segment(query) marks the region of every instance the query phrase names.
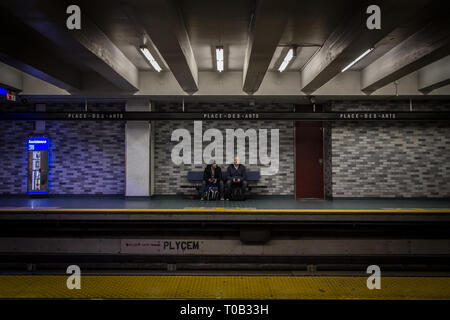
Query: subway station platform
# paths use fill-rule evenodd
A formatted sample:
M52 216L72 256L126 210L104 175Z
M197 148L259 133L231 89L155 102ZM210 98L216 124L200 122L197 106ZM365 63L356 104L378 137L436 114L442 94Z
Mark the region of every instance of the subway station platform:
M378 300L450 300L450 277L381 277L381 289L375 289L369 290L366 285L367 277L331 276L316 277L312 276L174 276L81 276L81 290L69 290L66 285L67 276L30 275L32 276L0 276L0 299L14 298L19 299L131 299L264 299L273 300L277 299Z
M11 220L59 220L133 221L212 222L216 221L229 222L269 223L274 222L355 222L450 222L450 199L346 199L324 200L299 200L284 196L269 196L248 199L244 201L201 201L197 199L187 199L180 196L158 196L150 198L128 198L121 196L111 197L99 196L52 196L45 198L35 198L23 196L8 197L4 196L0 198L0 221Z
M381 213L450 213L450 199L346 199L324 200L306 200L283 196L269 196L248 199L244 201L201 201L197 199L187 199L180 196L159 196L148 198L128 198L121 196L51 196L44 198L35 198L27 196L18 196L8 197L3 195L0 199L0 213L14 212L43 213L72 213L76 212L105 213L171 213L240 213L244 212L251 213Z
M0 270L7 273L11 271L62 270L71 264L77 264L84 270L143 270L170 271L174 269L185 272L210 270L223 271L236 270L269 272L283 270L287 271L332 270L364 270L368 265L377 264L388 270L401 272L424 271L449 272L450 268L450 199L296 200L284 197L267 197L240 202L228 201L211 202L173 197L129 199L122 197L63 197L51 196L47 198L0 197Z

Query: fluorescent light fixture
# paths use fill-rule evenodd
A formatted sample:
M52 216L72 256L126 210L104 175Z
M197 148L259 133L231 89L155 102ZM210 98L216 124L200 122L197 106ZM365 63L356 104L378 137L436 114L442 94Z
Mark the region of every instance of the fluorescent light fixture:
M292 48L290 48L283 61L278 70L280 71L278 72L283 72L286 68L289 63L292 59L294 55L294 49Z
M342 68L341 72L344 72L355 64L363 58L373 50L375 48L371 48L367 50L357 58L348 65L343 69Z
M161 68L150 52L147 47L143 46L139 48L142 53L157 72L159 72L162 70Z
M216 47L216 57L217 67L217 71L222 72L224 69L224 52L223 47Z

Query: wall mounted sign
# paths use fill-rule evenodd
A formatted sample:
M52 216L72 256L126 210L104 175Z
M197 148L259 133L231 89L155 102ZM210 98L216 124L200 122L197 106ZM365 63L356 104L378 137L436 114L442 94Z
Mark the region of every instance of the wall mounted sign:
M52 112L20 113L8 112L0 113L0 120L68 120L79 121L96 120L119 121L151 121L174 120L249 120L253 121L262 120L285 120L308 121L393 121L442 120L446 121L450 120L450 112L394 112L384 111L368 112L312 112L307 113L295 112L263 112L259 113L229 112L210 113L192 112Z
M27 140L28 162L27 192L29 194L48 194L48 162L49 140L48 136L40 136L38 137L29 137Z
M7 90L6 97L7 100L10 101L16 101L16 94L10 90Z

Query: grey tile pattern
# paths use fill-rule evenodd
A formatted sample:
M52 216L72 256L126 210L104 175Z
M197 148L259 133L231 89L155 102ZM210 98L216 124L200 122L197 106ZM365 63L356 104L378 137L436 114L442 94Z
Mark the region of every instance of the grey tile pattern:
M0 121L0 194L22 194L26 193L27 189L27 136L33 133L34 125L34 121Z
M51 139L51 146L49 173L50 189L52 194L112 194L123 195L125 188L125 148L124 123L108 121L87 121L83 122L65 121L48 121L46 125L48 133Z
M450 197L450 125L446 122L430 122L337 122L324 124L325 168L325 188L327 197ZM47 130L51 137L50 180L51 192L55 194L124 194L125 176L125 145L124 124L117 122L63 122L47 121ZM1 121L0 126L0 194L22 194L26 192L26 136L33 132L34 125L33 121ZM266 189L257 189L259 194L294 195L294 130L292 121L203 121L203 131L213 127L222 131L226 128L276 128L280 129L280 169L278 175L263 177L261 183L270 187ZM181 189L180 185L187 183L186 175L189 170L202 170L204 165L191 165L173 166L169 155L175 142L170 142L170 135L173 129L184 127L192 133L193 121L156 122L155 148L156 194L186 193L187 189ZM332 111L358 111L373 110L410 111L410 100L392 100L386 101L334 101L331 106ZM185 104L185 111L288 111L292 110L292 105L223 104ZM450 101L412 101L413 111L450 111ZM88 104L88 111L122 111L124 106L119 104ZM84 111L84 104L52 104L47 107L53 111ZM181 104L156 103L156 111L181 111ZM1 105L3 111L32 111L29 105ZM261 165L248 165L249 170L258 170Z
M332 156L332 188L334 197L450 197L450 124L446 122L431 121L423 122L415 122L333 122L331 130ZM359 102L352 101L333 104L333 111L386 110L409 111L409 101L393 103L369 102ZM450 103L428 102L414 103L413 111L428 111L433 110L448 111Z
M50 137L49 182L49 187L51 194L100 194L123 195L125 188L125 138L124 123L105 121L85 121L81 122L69 121L46 121L46 132ZM27 182L27 162L26 139L28 135L33 134L34 126L34 121L0 121L0 194L26 194ZM76 104L53 104L47 106L47 110L56 111L84 111L84 105ZM122 111L124 106L116 105L103 105L89 105L87 110ZM10 105L2 106L2 111L14 111L18 112L33 111L30 106Z
M224 136L224 153L226 152L225 141L225 128L234 129L241 128L245 130L249 128L260 129L279 129L279 144L280 164L278 174L270 176L262 176L259 184L268 186L268 189L256 189L255 193L264 194L294 195L294 151L293 146L294 140L293 121L235 121L229 120L213 121L202 121L203 132L210 128L218 128ZM197 170L203 170L204 165L184 164L176 166L171 162L171 149L178 143L170 141L172 131L178 128L186 128L194 140L193 127L193 121L168 121L166 122L156 122L155 151L155 193L160 194L169 194L188 193L190 189L181 189L181 185L188 184L186 177L188 171ZM284 108L292 108L291 105L280 106L266 105L252 107L244 105L212 105L203 104L199 105L185 105L185 111L195 112L200 111L205 111L215 112L224 110L232 112L257 110L262 111L275 111ZM158 104L157 111L180 111L180 105L164 105ZM258 165L252 165L245 163L249 171L259 171L262 166L258 159ZM256 150L249 150L248 140L246 146L246 163L249 158L249 152L256 152ZM203 141L203 147L211 143ZM270 139L268 139L269 155L270 153ZM226 165L222 164L222 170L226 170Z

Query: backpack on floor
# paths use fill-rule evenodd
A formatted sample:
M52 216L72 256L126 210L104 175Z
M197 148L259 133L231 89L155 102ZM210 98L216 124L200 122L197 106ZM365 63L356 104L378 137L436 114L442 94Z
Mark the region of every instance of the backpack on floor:
M206 192L206 199L210 201L219 199L218 198L219 194L217 186L213 185L209 185Z

